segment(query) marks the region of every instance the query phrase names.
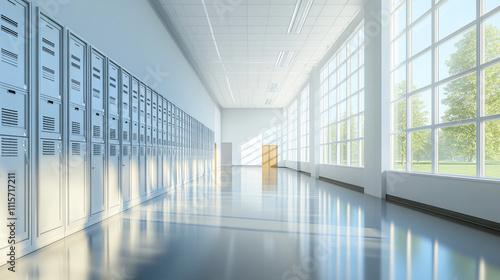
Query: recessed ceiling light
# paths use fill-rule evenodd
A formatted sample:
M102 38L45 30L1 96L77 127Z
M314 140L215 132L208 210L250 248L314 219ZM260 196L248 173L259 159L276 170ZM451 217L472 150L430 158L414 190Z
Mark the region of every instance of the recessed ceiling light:
M299 34L301 31L304 25L306 19L308 15L314 0L297 0L297 1L291 20L288 28L287 33L294 33Z
M273 103L272 102L273 100L268 98L267 100L266 98L265 105L269 105Z
M276 62L276 66L279 67L288 67L294 58L296 53L295 51L281 51Z
M280 84L278 83L270 83L268 86L268 87L267 91L270 92L277 92L279 90Z

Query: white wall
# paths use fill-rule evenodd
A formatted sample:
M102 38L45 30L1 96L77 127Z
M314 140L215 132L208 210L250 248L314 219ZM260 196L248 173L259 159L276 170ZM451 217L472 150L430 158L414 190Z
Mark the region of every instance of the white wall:
M48 15L66 26L156 91L180 108L210 128L215 131L216 110L220 110L219 106L215 103L204 86L179 49L148 1L126 0L87 0L83 1L69 0L34 0L33 3L38 6Z
M262 165L262 145L278 145L279 161L279 165L281 165L281 155L282 151L281 138L282 109L222 109L222 142L232 142L232 161L233 165Z

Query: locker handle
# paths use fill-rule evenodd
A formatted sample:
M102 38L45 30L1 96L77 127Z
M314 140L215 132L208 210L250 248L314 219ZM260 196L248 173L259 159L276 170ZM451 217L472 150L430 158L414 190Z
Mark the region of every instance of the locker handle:
M77 111L81 110L79 108L75 107L75 110Z
M16 94L16 91L12 90L8 90L8 93L15 94Z
M46 102L49 104L54 104L54 102L49 100Z

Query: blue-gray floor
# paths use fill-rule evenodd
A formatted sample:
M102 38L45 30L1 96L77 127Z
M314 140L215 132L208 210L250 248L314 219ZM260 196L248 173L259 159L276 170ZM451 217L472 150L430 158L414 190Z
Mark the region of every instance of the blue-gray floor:
M495 235L415 211L320 181L288 169L263 169L255 167L232 167L187 185L123 213L18 260L16 273L6 272L6 266L0 267L0 279L257 279L467 279L500 279L500 237Z

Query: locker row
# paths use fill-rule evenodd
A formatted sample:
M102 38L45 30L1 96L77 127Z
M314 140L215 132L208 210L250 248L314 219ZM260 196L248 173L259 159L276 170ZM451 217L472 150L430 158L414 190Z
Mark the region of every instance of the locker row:
M0 185L1 197L7 194L9 187L15 187L16 240L20 256L30 252L166 191L212 171L214 167L214 132L179 108L89 43L61 24L52 19L27 0L0 0L0 46L1 50L0 67ZM7 221L7 200L0 200L0 221ZM7 238L0 238L0 260L6 256ZM15 186L9 186L6 178L15 178ZM0 236L7 236L6 228L0 228Z

